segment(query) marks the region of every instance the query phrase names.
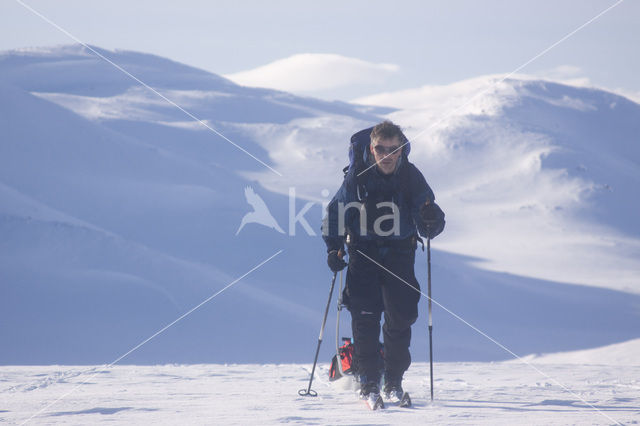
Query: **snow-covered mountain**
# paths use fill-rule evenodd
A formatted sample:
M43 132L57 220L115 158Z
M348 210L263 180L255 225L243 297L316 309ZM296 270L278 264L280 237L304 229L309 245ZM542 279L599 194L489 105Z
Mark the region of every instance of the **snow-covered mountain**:
M388 116L407 127L408 136L414 136L411 158L425 173L448 217L448 231L433 242L434 299L521 355L591 348L639 338L638 226L635 220L640 179L638 135L640 106L614 93L514 78L457 110L467 99L488 86L494 76L454 85L378 96L356 104L320 101L271 90L241 87L221 77L162 58L140 53L94 49L177 105L172 104L82 46L4 52L0 58L0 364L109 363L280 250L284 251L127 357L123 363L190 362L301 362L311 358L330 282L323 244L318 234L323 205L339 185L350 134ZM508 359L510 355L437 306L434 311L435 355L438 361ZM243 216L251 210L244 195L248 185L263 199L284 233L250 223L237 233ZM426 359L426 320L423 314L414 329L413 359ZM327 329L321 359L330 359L333 337L333 316ZM420 252L416 270L423 284L426 276L425 255ZM304 216L310 227L290 221L310 203ZM340 333L349 334L348 318L344 318ZM455 113L439 120L447 110Z
M482 258L484 266L494 270L640 293L640 225L637 220L640 195L640 106L622 96L592 88L576 87L522 77L516 79L490 75L442 87L425 87L410 91L377 95L359 101L401 108L390 117L413 126L410 133L418 134L415 155L422 160L440 189L440 200L448 206L454 222L439 247Z

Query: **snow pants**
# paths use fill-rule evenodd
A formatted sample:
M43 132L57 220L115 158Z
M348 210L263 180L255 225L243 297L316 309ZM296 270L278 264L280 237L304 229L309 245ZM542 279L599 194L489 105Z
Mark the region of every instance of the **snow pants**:
M349 246L349 259L346 282L343 299L351 314L352 320L352 331L355 345L354 360L360 376L365 376L367 381L380 381L379 358L379 343L381 314L384 312L383 340L384 344L384 372L386 380L400 380L412 362L409 350L411 336L411 326L418 318L419 286L414 272L415 254L415 247L378 247L374 245ZM364 256L360 252L379 263L379 265Z

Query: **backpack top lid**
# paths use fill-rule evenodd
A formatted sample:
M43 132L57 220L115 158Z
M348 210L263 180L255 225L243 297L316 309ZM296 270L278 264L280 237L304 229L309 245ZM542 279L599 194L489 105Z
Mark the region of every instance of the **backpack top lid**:
M358 170L360 166L366 164L369 148L371 141L371 134L374 127L370 127L359 131L352 136L350 141L349 156L349 166L344 170L351 170L355 165ZM410 144L405 136L401 142L403 144L402 153L404 157L408 157L410 150Z

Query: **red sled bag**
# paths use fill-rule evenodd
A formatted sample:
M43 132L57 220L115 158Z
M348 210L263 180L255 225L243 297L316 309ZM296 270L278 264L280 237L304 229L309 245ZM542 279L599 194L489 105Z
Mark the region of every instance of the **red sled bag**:
M333 356L329 372L329 380L334 381L340 378L344 375L352 375L356 376L356 380L358 380L357 374L357 364L353 358L355 348L351 338L343 337L343 345L337 350L340 357L340 365L342 369L339 368L338 361L338 355ZM378 362L381 375L384 375L384 347L382 343L379 343L379 358Z
M338 355L333 356L329 373L329 380L334 381L342 377L343 374L355 374L355 369L353 363L354 346L352 342L351 338L343 338L343 345L338 350ZM338 361L338 356L341 358ZM338 364L340 361L340 367Z

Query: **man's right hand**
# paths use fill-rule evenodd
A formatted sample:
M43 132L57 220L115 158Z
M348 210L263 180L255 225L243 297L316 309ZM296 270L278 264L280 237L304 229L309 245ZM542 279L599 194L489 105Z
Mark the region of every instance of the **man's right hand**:
M342 270L348 265L343 259L345 253L341 250L332 250L328 252L327 263L329 267L333 272L337 272Z

